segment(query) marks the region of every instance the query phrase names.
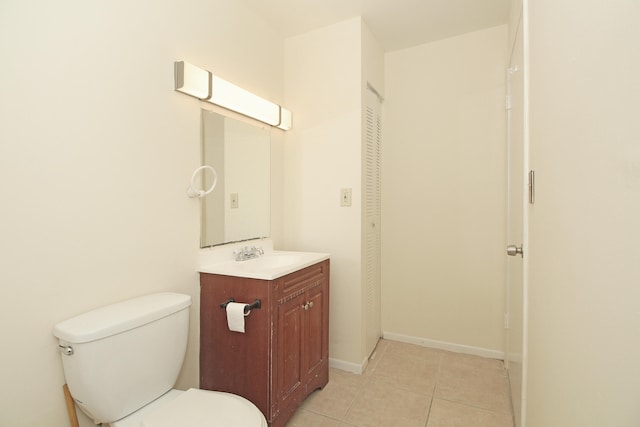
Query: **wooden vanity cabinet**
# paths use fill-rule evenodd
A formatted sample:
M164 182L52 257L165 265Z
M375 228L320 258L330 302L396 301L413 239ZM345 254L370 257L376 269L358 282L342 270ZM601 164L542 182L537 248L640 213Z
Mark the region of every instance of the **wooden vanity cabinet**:
M326 385L328 380L329 263L329 259L273 280L265 280L201 273L200 334L200 388L228 392L240 395L251 401L262 411L270 426L284 426L304 399L313 391ZM239 302L251 303L256 299L261 299L261 308L252 310L245 318L245 333L232 332L227 328L226 311L220 305L231 298Z

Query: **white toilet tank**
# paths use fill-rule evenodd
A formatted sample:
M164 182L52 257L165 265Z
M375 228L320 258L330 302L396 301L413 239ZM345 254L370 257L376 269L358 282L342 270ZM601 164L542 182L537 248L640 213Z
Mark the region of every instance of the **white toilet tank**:
M188 336L190 296L176 293L157 293L129 300L97 309L59 323L54 328L54 334L63 348L71 348L61 354L66 380L74 400L96 423L108 423L119 419L141 408L173 387L181 369L186 350Z

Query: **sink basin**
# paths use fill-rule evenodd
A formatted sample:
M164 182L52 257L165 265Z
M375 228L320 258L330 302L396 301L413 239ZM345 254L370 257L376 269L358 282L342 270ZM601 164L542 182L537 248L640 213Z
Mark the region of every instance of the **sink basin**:
M260 257L244 261L226 261L211 263L203 263L198 270L203 273L217 274L258 279L271 280L281 277L329 258L329 254L322 253L302 252L280 251L268 251Z
M260 257L245 261L238 261L238 268L248 271L254 271L276 269L289 266L290 265L296 265L302 262L304 257L299 254L285 254L273 252Z

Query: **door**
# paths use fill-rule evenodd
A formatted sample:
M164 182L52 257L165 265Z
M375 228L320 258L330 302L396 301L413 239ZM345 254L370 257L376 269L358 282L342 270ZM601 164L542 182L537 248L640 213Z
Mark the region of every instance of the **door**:
M505 325L506 329L506 341L505 364L508 371L516 427L523 427L524 399L523 391L526 375L525 364L526 354L526 269L528 256L527 245L527 214L529 198L528 189L528 150L526 109L527 101L525 82L525 65L522 18L521 14L511 52L510 67L507 71L507 127L508 139L507 234L508 255L507 264L507 301Z
M365 328L366 332L365 343L367 355L371 354L382 334L381 329L381 274L380 270L381 258L381 229L380 225L381 209L381 145L382 141L381 118L381 101L379 95L368 86L367 91L366 114L365 189L365 220L363 226L363 232L365 240L365 259L364 263L365 275L366 297Z

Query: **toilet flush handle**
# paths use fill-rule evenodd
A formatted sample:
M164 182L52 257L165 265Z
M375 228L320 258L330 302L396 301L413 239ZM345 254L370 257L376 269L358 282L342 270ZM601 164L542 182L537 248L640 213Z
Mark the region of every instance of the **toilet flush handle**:
M67 346L59 345L59 351L64 354L68 356L70 356L74 354L74 351L72 347L71 346Z

